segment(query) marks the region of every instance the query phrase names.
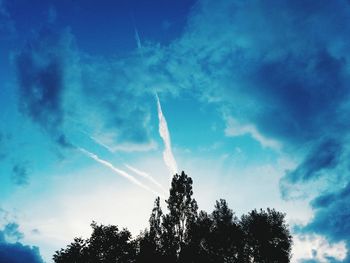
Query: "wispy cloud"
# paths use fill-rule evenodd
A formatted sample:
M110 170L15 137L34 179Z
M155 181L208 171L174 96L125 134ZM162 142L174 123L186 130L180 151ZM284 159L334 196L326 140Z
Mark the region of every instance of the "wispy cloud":
M166 120L163 114L159 98L157 94L156 93L157 104L159 123L159 133L164 143L163 159L164 159L165 164L168 168L170 173L171 173L171 176L178 172L178 169L176 161L174 156L172 152L171 139Z
M165 192L166 192L165 188L153 177L149 174L134 167L130 165L126 164L124 164L127 168L136 174L145 178L160 188Z
M100 134L92 135L88 132L82 129L78 129L79 132L85 135L91 140L98 145L105 149L109 152L111 153L122 152L144 152L153 150L157 149L158 145L157 144L154 140L149 140L151 141L143 143L121 142L122 143L115 142L114 135L113 133L107 133L107 132Z
M95 136L91 136L86 133L89 137L92 140L99 145L106 149L110 152L112 153L114 152L111 146L108 145L102 142L97 138Z
M249 124L243 125L230 116L228 119L227 117L227 126L225 130L225 135L228 136L240 136L245 134L249 134L256 140L264 147L267 147L272 148L278 150L281 148L281 144L277 141L273 139L265 137L265 136L261 134L253 124Z
M89 138L107 150L112 153L118 152L145 152L149 151L154 150L157 148L157 144L152 140L148 141L150 142L140 143L124 142L119 144L114 142L113 137L108 134L104 135L99 138L95 136L89 136Z
M135 32L135 38L138 50L139 49L143 48L142 47L141 40L137 29L136 26L134 30Z
M142 183L131 175L124 171L120 169L119 169L109 162L105 160L102 159L95 154L90 152L83 148L78 148L80 152L81 152L92 159L110 169L115 173L125 178L132 183L148 191L157 196L164 197L163 195L147 186Z

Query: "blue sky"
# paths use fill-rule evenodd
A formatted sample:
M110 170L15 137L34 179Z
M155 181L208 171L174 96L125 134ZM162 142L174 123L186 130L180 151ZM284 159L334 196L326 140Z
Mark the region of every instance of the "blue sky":
M30 262L50 262L54 251L64 246L76 236L88 236L91 221L128 227L135 235L145 228L155 195L166 196L172 172L183 170L194 178L194 193L200 207L211 212L216 199L225 198L238 216L254 208L273 207L286 213L294 235L293 262L350 262L350 224L349 158L350 70L350 1L282 0L172 1L168 0L130 1L78 1L0 0L0 255L6 258L16 254Z

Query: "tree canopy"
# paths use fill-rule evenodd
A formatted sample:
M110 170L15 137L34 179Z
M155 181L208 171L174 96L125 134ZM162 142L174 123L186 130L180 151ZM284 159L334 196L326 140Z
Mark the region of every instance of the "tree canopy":
M213 212L209 214L204 211L198 211L197 201L193 198L192 179L183 172L173 176L168 199L166 201L168 213L163 213L160 204L160 197L156 198L149 221L149 227L134 239L126 228L121 230L115 225L98 225L95 221L91 224L93 231L89 239L76 238L65 248L55 252L53 257L54 263L148 263L152 262L183 263L246 263L250 262L269 263L290 263L292 239L288 226L285 221L285 214L270 208L250 211L251 212L238 218L228 206L226 200L221 199L216 202Z

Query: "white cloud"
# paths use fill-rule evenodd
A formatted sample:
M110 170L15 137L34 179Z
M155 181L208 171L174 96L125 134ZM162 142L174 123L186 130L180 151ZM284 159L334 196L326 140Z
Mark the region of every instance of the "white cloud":
M168 168L171 176L172 176L178 172L177 162L176 161L174 156L172 152L171 140L170 135L167 124L167 122L163 114L160 102L158 97L156 94L159 123L159 133L162 139L163 139L164 145L163 157L165 164Z
M295 263L303 261L301 260L306 260L311 259L321 263L329 263L329 258L333 258L339 261L345 260L347 254L347 250L345 242L330 243L325 237L318 235L296 235L293 239L294 245L293 243L293 248L292 255L293 253L292 262Z
M273 139L269 138L266 137L261 134L253 124L242 124L238 122L238 121L231 117L227 117L227 125L225 131L225 135L234 137L235 136L239 136L243 135L248 134L250 135L264 147L268 147L273 149L280 150L281 148L281 143Z

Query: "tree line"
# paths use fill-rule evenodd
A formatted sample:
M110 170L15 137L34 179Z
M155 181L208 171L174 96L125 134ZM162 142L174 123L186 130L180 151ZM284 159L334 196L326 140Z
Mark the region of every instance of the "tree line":
M53 259L55 263L159 263L246 263L250 262L269 263L290 263L292 239L288 226L285 221L285 214L272 209L262 210L254 210L238 218L228 206L227 202L223 199L217 200L214 209L210 214L204 211L198 211L198 205L193 196L192 179L183 172L175 175L172 180L169 197L166 201L168 213L163 213L160 204L160 197L156 198L149 222L149 227L134 239L126 228L120 229L114 225L104 225L93 222L91 226L93 231L89 239L77 238L65 248L55 252Z

